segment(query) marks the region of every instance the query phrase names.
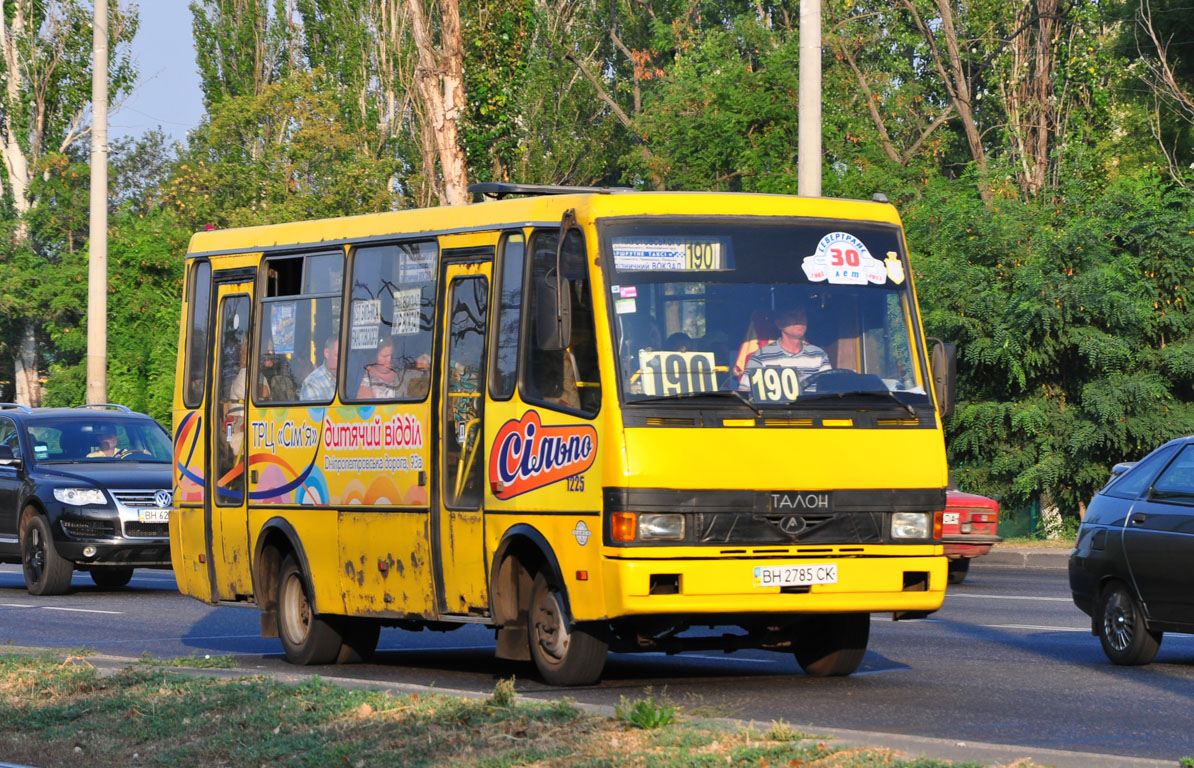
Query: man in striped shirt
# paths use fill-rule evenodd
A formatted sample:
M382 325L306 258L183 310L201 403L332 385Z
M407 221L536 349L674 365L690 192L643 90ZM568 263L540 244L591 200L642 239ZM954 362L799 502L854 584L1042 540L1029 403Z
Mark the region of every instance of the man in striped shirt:
M334 398L336 390L336 371L338 364L339 341L337 336L333 334L326 339L323 348L324 359L322 364L304 379L300 391L300 399L306 401L330 402Z
M739 383L739 391L751 392L751 375L760 368L794 368L801 382L811 374L831 369L829 358L823 349L805 341L804 337L807 330L807 316L803 307L794 307L781 311L776 318L776 326L780 333L779 338L761 348L750 357L746 364Z

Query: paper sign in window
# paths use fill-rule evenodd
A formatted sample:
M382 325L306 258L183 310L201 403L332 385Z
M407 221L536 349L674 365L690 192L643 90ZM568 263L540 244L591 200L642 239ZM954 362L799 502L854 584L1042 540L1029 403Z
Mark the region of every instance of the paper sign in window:
M419 333L420 327L421 289L406 289L393 291L394 307L394 317L392 331L392 335L413 335Z

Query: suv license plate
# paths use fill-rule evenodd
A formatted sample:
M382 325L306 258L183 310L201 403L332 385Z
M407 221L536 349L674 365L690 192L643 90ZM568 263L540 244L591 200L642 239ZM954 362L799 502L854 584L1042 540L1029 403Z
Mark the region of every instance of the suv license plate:
M753 580L755 588L764 588L832 584L838 583L838 565L834 563L821 563L820 564L794 565L755 566L753 570Z
M170 509L146 509L139 511L139 521L145 523L169 523Z

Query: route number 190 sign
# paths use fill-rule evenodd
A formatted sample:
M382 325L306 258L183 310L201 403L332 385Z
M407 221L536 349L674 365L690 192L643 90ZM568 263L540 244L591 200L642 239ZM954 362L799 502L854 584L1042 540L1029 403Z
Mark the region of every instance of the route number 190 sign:
M643 393L648 396L669 396L681 394L698 394L717 390L714 366L714 354L705 352L643 351L639 355Z

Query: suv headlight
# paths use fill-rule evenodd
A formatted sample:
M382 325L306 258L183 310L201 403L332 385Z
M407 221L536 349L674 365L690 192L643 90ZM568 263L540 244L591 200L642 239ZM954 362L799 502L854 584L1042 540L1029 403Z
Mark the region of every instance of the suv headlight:
M932 513L924 512L897 512L892 514L891 525L891 535L893 539L932 539Z
M56 488L53 492L54 497L59 501L66 504L78 506L89 505L107 505L105 494L101 490L93 488Z

